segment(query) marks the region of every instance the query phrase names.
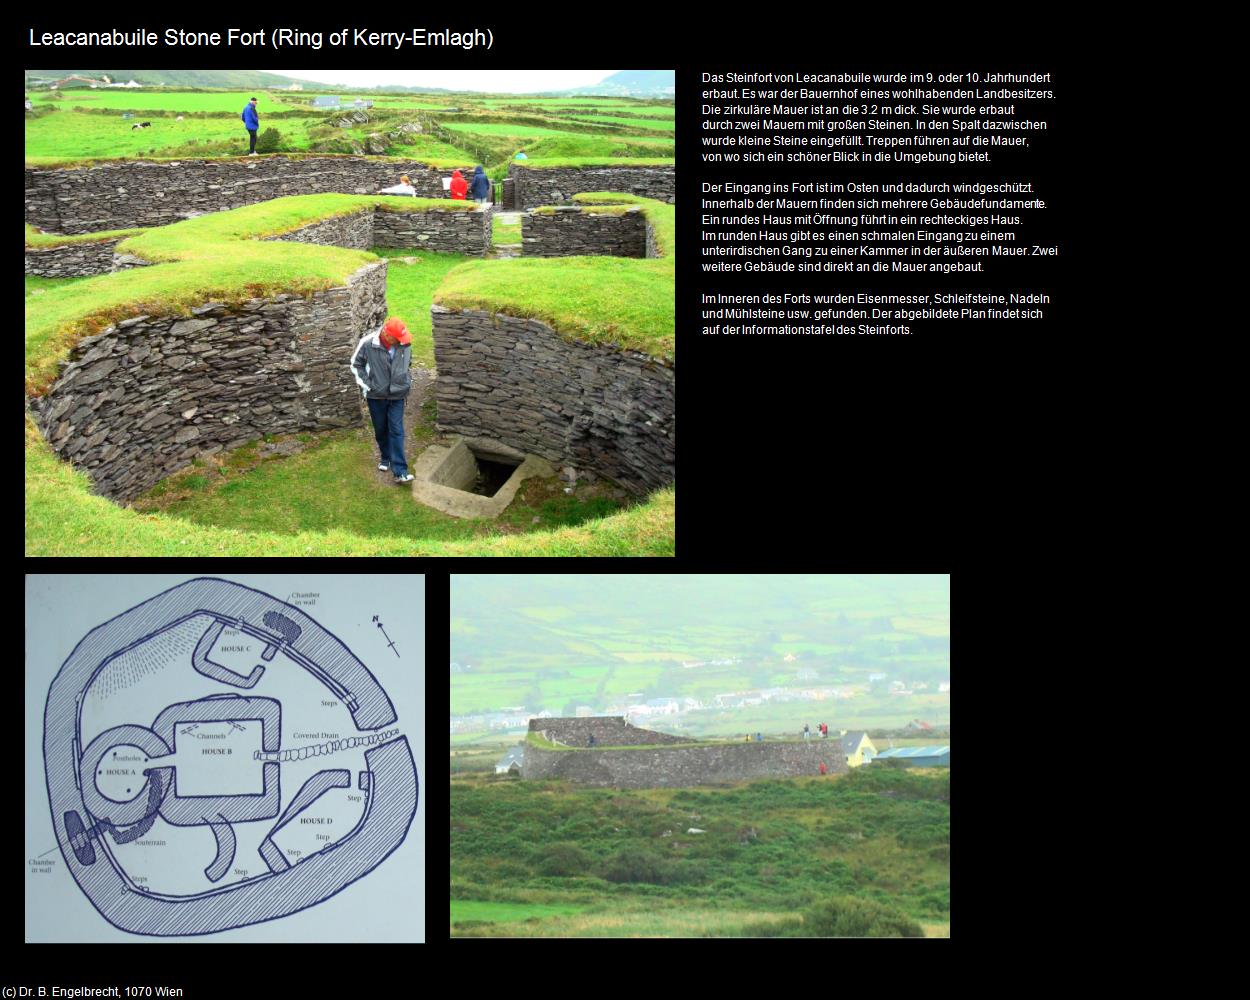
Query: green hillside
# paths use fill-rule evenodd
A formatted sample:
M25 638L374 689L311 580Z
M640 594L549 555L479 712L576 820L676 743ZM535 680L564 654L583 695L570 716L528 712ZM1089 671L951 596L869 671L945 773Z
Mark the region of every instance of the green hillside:
M820 721L850 729L900 727L915 719L949 725L949 692L938 691L950 672L948 578L921 576L685 576L665 577L600 576L589 586L583 577L546 576L517 583L506 577L457 576L453 579L451 630L451 715L464 716L523 706L527 711L571 714L583 705L598 713L654 698L695 698L704 708L655 720L656 728L695 735L744 731L791 732ZM756 703L739 704L721 697L735 693Z
M451 906L453 935L593 936L854 935L949 935L949 772L868 767L840 776L763 781L725 788L618 790L577 788L560 782L527 782L509 778L453 777L451 784Z

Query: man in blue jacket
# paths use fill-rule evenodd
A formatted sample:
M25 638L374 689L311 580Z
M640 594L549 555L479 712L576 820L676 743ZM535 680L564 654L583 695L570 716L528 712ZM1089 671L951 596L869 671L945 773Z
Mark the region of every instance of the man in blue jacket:
M243 110L241 117L250 136L250 144L249 155L256 155L255 150L259 120L257 112L257 98L253 97Z

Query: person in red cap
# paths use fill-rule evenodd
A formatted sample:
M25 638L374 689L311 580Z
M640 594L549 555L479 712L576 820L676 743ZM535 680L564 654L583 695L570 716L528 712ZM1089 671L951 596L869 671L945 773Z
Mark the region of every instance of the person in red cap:
M456 200L465 200L468 189L468 183L458 169L453 171L450 184L450 198Z
M393 317L388 319L378 331L361 339L352 356L350 366L367 402L381 458L378 470L392 472L397 483L408 483L414 478L409 472L404 453L403 419L405 400L411 388L410 362L411 358L411 337L402 321Z

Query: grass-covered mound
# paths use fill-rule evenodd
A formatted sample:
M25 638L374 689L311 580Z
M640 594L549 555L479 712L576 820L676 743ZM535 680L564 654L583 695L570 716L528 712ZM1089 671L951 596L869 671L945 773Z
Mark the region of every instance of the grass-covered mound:
M137 153L131 156L105 155L59 156L26 154L25 167L29 169L44 168L71 169L108 165L124 162L178 162L189 159L204 159L251 162L268 157L290 159L319 159L338 156L355 159L363 158L360 153L300 152L289 151L267 154L258 154L254 157L238 155L222 155L216 151L198 155L190 151L179 155L148 155ZM368 155L368 161L406 163L418 162L437 169L449 169L464 168L470 159L468 153L454 158L429 157L410 154L406 155Z
M378 257L367 252L309 244L263 241L263 237L279 235L312 223L374 207L390 211L475 210L473 202L366 195L322 194L281 198L229 211L205 215L149 230L118 244L117 250L154 262L153 266L96 276L68 287L47 291L33 307L28 305L26 320L26 387L28 394L40 394L54 382L58 368L78 340L126 317L141 315L187 315L193 307L212 301L235 303L280 292L309 293L343 284L351 273Z
M436 294L434 302L450 309L468 309L541 320L566 338L594 344L612 344L659 358L672 359L674 350L674 270L675 236L674 207L651 199L617 193L594 193L575 197L593 211L622 211L621 205L638 204L654 227L661 258L639 259L588 256L582 257L470 261L451 271Z
M105 241L117 238L138 235L147 231L143 227L69 235L48 234L27 223L25 227L25 247L33 249L42 249Z
M519 167L535 169L566 167L591 168L624 167L674 166L674 158L654 157L633 157L625 158L615 157L569 156L567 157L553 157L531 158L521 161L514 161Z

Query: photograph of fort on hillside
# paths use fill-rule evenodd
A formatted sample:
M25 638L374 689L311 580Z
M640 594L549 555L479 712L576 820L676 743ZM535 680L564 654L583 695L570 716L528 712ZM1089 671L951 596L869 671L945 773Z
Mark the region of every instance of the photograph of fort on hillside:
M950 577L945 575L452 575L450 611L451 935L481 937L949 937Z
M674 72L649 70L513 71L399 71L27 70L25 74L26 555L674 555Z

